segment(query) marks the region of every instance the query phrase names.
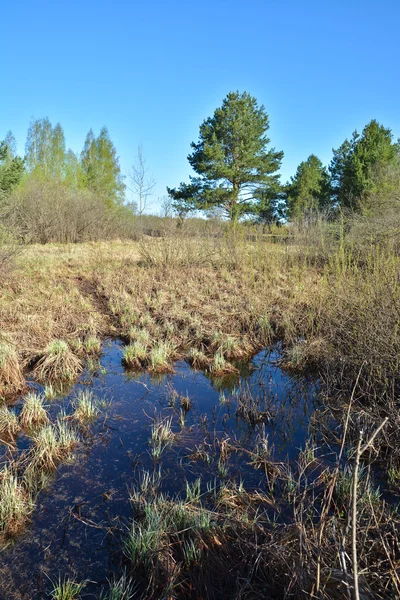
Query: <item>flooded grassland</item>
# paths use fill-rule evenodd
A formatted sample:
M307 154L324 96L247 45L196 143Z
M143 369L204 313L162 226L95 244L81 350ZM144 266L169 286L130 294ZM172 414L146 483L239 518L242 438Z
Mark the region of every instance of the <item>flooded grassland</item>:
M141 264L131 244L34 249L27 252L24 263L1 290L0 405L0 597L8 600L96 598L105 600L183 598L340 598L353 596L355 562L361 592L365 598L395 598L399 595L399 458L396 448L398 414L393 376L389 353L383 365L358 360L353 339L359 313L355 311L341 339L342 356L325 325L327 312L340 302L340 285L335 289L316 268L298 262L278 248L268 248L268 260L246 246L246 264L241 249L233 248L209 266ZM354 303L361 297L361 283L355 283ZM386 402L371 402L372 390ZM380 338L371 331L370 336L379 344Z
M101 585L118 573L123 562L122 541L127 535L132 514L132 493L146 473L157 481L157 493L185 500L189 486L198 487L200 497L206 496L209 490L219 494L224 486L266 492L272 485L271 477L266 476L263 460L267 457L271 468L279 472L280 465L294 463L308 438L308 428L317 400L315 382L288 376L276 365L280 354L275 350L259 352L251 362L238 363L238 374L213 379L182 361L174 364L174 372L157 376L124 370L122 365L123 349L121 342L110 340L105 343L98 362L94 360L68 394L44 398L46 389L32 382L32 389L43 396L45 409L52 423L60 419L70 424L77 433L78 443L63 463L50 476L27 517L26 523L15 538L8 536L1 555L1 586L8 598L45 598L60 573L81 581L88 579L87 592L100 593ZM90 395L97 412L89 422L80 423L74 419L78 400L83 394ZM14 448L3 448L3 463L29 449L35 443L22 431L13 438ZM157 440L157 426L167 428L165 439ZM24 403L22 398L14 407L15 414L20 418Z

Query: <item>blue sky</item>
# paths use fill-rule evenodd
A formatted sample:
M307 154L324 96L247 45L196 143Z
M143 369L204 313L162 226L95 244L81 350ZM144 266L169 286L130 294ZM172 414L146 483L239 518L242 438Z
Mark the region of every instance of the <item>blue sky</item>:
M373 118L391 128L396 138L400 135L400 46L399 42L400 0L246 0L161 1L93 0L2 0L0 10L0 140L10 128L17 138L19 152L23 154L26 132L31 118L48 116L54 124L59 121L64 129L68 146L79 152L90 127L97 133L106 124L119 153L123 172L127 173L136 153L138 144L142 143L150 169L157 181L152 207L157 212L157 197L164 196L166 184L173 187L189 177L190 169L186 159L192 141L197 141L199 124L212 113L229 91L248 91L264 105L270 117L271 146L286 153L281 171L283 181L294 173L299 162L315 152L325 164L329 162L332 149Z

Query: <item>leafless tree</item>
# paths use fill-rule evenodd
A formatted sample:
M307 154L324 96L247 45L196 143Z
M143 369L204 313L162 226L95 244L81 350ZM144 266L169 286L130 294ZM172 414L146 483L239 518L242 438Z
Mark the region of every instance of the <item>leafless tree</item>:
M146 158L144 154L142 145L139 144L136 157L131 169L129 176L131 183L131 188L128 188L135 196L134 200L137 204L138 208L138 212L140 220L142 215L149 206L149 199L152 195L157 181L149 174L149 169L147 166Z
M168 196L163 196L160 200L160 216L163 218L170 218L174 215L174 210L172 204L172 199Z

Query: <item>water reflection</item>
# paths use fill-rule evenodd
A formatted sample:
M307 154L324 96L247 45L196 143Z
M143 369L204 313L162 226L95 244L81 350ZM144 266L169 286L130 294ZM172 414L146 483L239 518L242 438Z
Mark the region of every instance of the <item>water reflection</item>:
M238 363L239 377L217 379L192 370L184 361L176 363L174 373L158 376L124 371L121 364L122 350L120 341L109 341L105 344L99 364L91 364L73 390L49 403L52 417L62 408L67 414L72 410L71 402L80 388L90 388L97 397L102 399L102 414L93 428L85 433L72 463L62 465L47 490L41 493L30 526L15 542L0 553L0 597L8 600L46 598L51 587L50 579L54 581L59 573L93 581L86 589L96 595L99 585L108 578L119 558L117 550L130 513L129 490L138 471L154 468L148 442L151 422L155 415L172 416L172 427L176 435L175 444L162 455L163 489L170 493L180 490L184 481L200 477L205 481L218 475L215 462L201 459L201 448L216 448L222 439L229 439L239 450L231 454L225 477L239 477L249 485L262 485L263 474L251 468L245 450L253 445L262 428L266 432L276 460L294 459L307 438L309 421L316 402L316 383L290 376L280 370L277 364L279 349L262 351L248 363ZM238 406L247 399L252 398L254 411L262 413L259 423L240 413ZM171 392L190 397L190 409L182 416L181 408L171 401ZM30 445L27 437L17 439L21 449Z

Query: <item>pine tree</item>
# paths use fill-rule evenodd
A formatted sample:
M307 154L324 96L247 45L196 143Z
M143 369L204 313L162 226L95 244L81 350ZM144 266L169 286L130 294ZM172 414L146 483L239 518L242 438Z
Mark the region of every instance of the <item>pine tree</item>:
M307 213L321 210L328 207L331 203L330 194L330 181L328 172L318 157L312 154L306 161L301 162L297 169L295 176L291 178L291 181L286 188L288 215L290 217L297 217Z
M285 188L277 181L272 185L266 186L262 188L256 193L257 199L257 203L255 211L255 221L269 227L274 223L279 224L286 218L286 199Z
M207 210L214 208L222 208L227 216L232 222L236 222L241 216L255 212L260 201L260 190L277 185L279 177L276 173L280 165L284 153L268 148L270 141L266 134L269 128L269 118L263 106L258 106L256 99L247 93L230 92L223 101L222 107L215 110L213 117L206 119L200 127L199 141L191 144L193 151L188 157L189 163L199 177L191 177L190 185L182 183L178 189L166 189L174 201L174 207L181 212L198 209Z
M0 142L0 198L9 195L16 186L20 183L24 170L24 161L20 157L16 156L16 147L15 140L11 132L8 132L6 139L2 142Z
M363 196L372 194L375 179L373 174L377 169L389 164L395 160L398 153L398 145L393 142L391 130L379 124L376 120L373 120L365 126L360 136L355 130L350 141L346 139L339 149L333 151L334 155L329 168L331 175L333 194L338 205L358 211L362 211Z

